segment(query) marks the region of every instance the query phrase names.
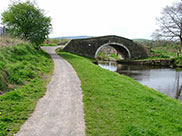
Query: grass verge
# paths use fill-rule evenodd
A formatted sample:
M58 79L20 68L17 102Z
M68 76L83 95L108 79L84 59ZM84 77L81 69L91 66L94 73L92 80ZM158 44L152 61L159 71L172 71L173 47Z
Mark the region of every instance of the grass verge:
M91 60L86 58L75 55L69 53L61 52L58 49L57 53L66 59L66 60L70 62L76 71L82 83L81 87L83 91L84 96L83 101L84 101L86 128L87 126L86 132L88 136L91 135L96 136L94 135L104 136L108 135L117 136L182 136L182 105L178 101L147 87L140 84L134 80L128 77L103 69L96 65L92 64Z
M3 94L0 97L0 136L11 136L18 131L21 125L27 120L29 116L33 111L37 102L44 94L46 90L46 87L52 73L53 67L53 62L49 55L43 51L35 49L34 45L26 44L20 44L20 45L3 48L0 51L0 90Z

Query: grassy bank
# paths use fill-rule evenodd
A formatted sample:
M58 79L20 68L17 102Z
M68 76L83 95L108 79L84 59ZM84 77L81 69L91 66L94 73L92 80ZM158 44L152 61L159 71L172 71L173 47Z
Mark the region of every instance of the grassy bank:
M41 50L37 50L33 45L27 44L20 44L18 45L9 47L5 47L0 49L0 93L1 91L0 100L0 136L11 136L18 131L20 127L28 117L33 111L35 107L36 103L44 94L46 90L46 86L50 78L52 72L53 66L53 62L48 54Z
M178 101L149 88L142 85L130 78L116 73L105 70L94 64L88 59L68 53L58 51L58 54L62 56L72 64L78 75L82 83L82 88L84 96L83 100L84 102L85 117L87 129L86 130L87 135L96 135L123 136L182 136L182 105Z
M170 66L175 67L182 67L182 55L180 52L179 54L179 49L180 43L175 41L169 41L161 40L157 41L143 40L144 41L140 40L142 41L136 41L138 42L144 46L151 48L151 53L149 57L142 59L138 59L141 60L150 60L148 61L153 60L170 60L174 63L173 64L169 66L172 67Z
M29 43L28 42L28 41L23 40L19 38L15 38L11 37L8 35L0 35L0 48L4 47L8 47L13 46L19 44Z
M162 60L170 60L172 62L169 66L169 67L173 66L171 67L182 67L182 54L178 54L173 52L173 53L168 51L168 52L161 49L161 48L159 49L151 49L151 54L150 56L146 58L138 59L135 61L148 61L155 60L153 61L157 60L155 61Z

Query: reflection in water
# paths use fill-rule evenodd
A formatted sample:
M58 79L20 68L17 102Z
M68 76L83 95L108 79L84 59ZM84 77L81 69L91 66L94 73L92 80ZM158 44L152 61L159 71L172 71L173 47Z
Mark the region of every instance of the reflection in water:
M105 69L115 72L117 71L117 63L111 62L113 61L110 61L106 62L108 61L104 62L101 64L102 63L98 63L98 65Z
M126 75L131 77L142 84L159 91L169 96L177 99L182 100L182 94L181 96L182 88L182 70L178 71L176 69L168 68L164 68L153 66L132 65L122 64L118 64L115 62L107 62L101 61L103 62L98 61L99 64L97 64L103 68Z

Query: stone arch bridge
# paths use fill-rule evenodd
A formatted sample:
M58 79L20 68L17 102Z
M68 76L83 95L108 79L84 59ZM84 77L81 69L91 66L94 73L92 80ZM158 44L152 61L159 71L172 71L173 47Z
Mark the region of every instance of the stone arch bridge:
M132 40L117 36L112 36L113 35L109 36L95 37L83 39L74 39L69 41L63 50L64 51L70 52L76 54L92 58L96 58L97 54L101 48L102 48L105 46L110 46L116 49L119 54L125 59L130 59L143 58L148 56L149 54L149 49L132 41Z

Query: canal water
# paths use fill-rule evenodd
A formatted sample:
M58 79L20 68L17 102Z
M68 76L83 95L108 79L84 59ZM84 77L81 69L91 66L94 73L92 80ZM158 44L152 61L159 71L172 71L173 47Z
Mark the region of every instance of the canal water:
M117 62L105 61L99 61L98 64L101 67L105 69L107 69L111 71L120 73L128 76L131 77L140 83L154 89L163 93L169 96L180 100L181 102L182 100L182 93L181 95L182 87L182 69L180 70L179 70L172 68L165 68L150 66L137 65L119 64Z

